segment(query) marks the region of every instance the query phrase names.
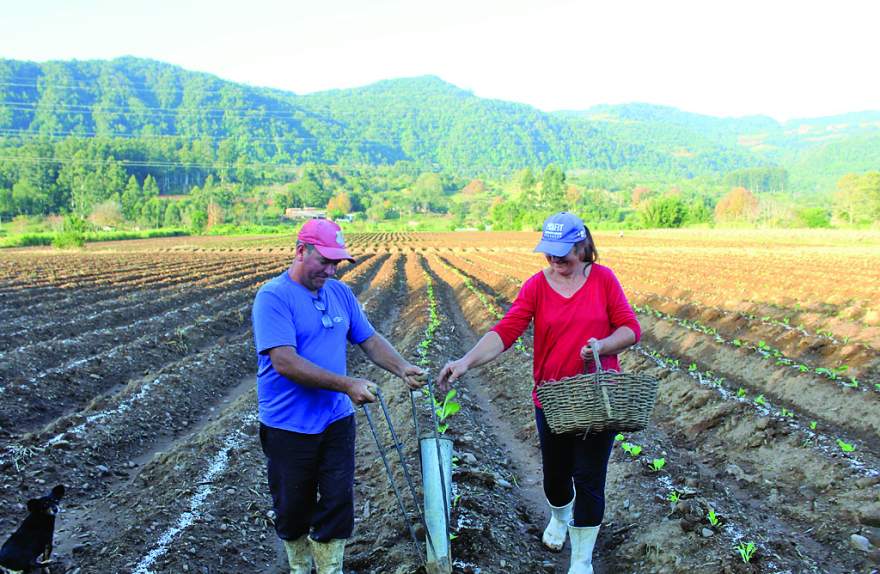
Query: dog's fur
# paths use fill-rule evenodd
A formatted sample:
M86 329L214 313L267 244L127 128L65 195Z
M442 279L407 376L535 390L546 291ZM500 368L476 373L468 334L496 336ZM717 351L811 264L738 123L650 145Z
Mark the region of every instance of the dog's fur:
M59 503L65 492L64 485L57 485L47 496L28 500L27 507L29 513L22 524L9 538L0 549L0 572L7 570L29 573L38 568L45 568L49 563L53 545L55 518L59 510Z

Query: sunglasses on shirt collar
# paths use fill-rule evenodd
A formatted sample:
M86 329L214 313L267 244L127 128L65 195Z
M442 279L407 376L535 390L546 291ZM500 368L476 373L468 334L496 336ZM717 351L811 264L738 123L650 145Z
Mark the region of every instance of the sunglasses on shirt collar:
M314 298L313 303L315 308L322 313L321 318L321 322L324 328L333 328L333 322L331 318L328 314L327 306L320 298Z

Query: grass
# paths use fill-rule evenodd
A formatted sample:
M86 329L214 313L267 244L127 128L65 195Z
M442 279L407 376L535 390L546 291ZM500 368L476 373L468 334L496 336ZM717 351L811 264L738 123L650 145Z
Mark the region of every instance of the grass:
M84 237L85 242L97 242L155 238L160 237L172 237L189 235L189 232L183 229L155 229L140 231L107 231L85 232ZM59 245L65 247L73 246L64 233L45 232L29 233L8 236L0 242L0 248L11 248L37 246Z

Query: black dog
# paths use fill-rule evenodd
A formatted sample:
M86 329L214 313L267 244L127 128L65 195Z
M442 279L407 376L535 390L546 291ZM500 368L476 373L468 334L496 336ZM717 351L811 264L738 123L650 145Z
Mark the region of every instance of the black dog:
M65 492L64 485L57 485L48 496L28 500L27 507L29 514L21 525L0 548L0 566L14 571L31 572L35 569L44 567L48 565L53 545L55 518L59 510L59 503Z

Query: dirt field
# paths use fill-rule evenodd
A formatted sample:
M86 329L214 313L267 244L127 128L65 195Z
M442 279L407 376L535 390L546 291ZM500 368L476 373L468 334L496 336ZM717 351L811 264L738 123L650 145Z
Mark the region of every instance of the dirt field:
M601 263L615 270L644 328L641 344L621 356L623 369L648 371L662 380L652 426L623 440L642 449L635 457L615 444L607 485L608 504L595 555L596 573L872 573L880 564L880 234L702 231L596 234ZM0 535L4 539L24 517L26 500L62 482L69 490L57 527L54 572L282 573L285 563L273 530L263 458L256 435L255 362L249 312L257 287L286 268L292 256L290 237L184 238L93 244L78 253L33 249L0 251ZM434 375L446 360L460 356L498 319L516 295L523 280L543 267L543 258L531 253L537 234L504 233L386 234L351 235L348 242L358 262L340 267L340 278L352 287L376 327L413 361L422 361ZM457 572L516 574L566 572L568 555L543 551L539 540L546 518L531 401L531 333L492 365L468 373L458 386L463 410L449 421L456 454L453 554ZM359 412L355 535L348 547L346 572L404 574L423 572L363 412ZM410 397L399 380L371 366L358 349L351 349L349 371L379 381L416 479L419 473ZM383 444L393 444L377 405L371 407ZM405 485L397 455L390 458L398 485ZM746 563L737 548L751 543L756 551ZM427 425L428 406L418 397L420 424ZM665 466L652 471L652 460L663 458Z

